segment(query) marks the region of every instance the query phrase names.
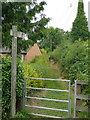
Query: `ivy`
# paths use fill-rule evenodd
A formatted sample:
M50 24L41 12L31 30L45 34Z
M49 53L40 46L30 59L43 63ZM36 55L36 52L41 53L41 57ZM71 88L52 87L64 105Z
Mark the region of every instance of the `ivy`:
M9 58L2 58L2 64L3 62L2 67L2 117L5 118L5 119L9 117L10 113L10 106L11 92L11 57L7 57ZM22 93L23 81L24 79L22 66L19 60L17 63L17 74L16 89L16 100L18 100L21 96L22 98Z

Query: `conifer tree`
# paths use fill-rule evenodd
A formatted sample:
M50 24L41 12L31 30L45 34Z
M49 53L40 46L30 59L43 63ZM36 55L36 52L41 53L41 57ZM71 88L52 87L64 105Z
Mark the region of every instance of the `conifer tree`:
M81 1L79 0L78 4L78 8L77 15L73 23L73 25L71 33L72 39L74 43L75 40L79 40L80 39L82 41L86 41L88 38L88 24L87 19L85 15L84 9L84 5L83 0Z

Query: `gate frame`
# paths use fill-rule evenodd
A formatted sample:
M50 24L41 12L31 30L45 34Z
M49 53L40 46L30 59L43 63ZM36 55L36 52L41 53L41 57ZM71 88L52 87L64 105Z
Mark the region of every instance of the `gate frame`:
M23 109L25 109L25 107L39 108L43 109L47 109L51 110L58 111L68 112L68 118L70 118L71 112L71 106L70 91L70 80L60 79L56 79L42 78L29 77L25 77L24 81L23 94ZM47 80L52 81L57 81L68 82L68 90L53 89L43 88L30 87L26 87L26 79L40 80L44 80L49 81ZM52 91L67 92L68 92L68 100L63 100L51 99L45 98L33 97L27 96L27 89L36 89L45 90L50 91L48 90ZM68 103L68 110L60 109L47 108L47 107L36 106L26 105L26 99L28 99L29 98L34 99L38 99L51 101L66 102ZM52 118L61 118L63 117L49 116L50 115L37 114L31 113L32 115L45 117Z

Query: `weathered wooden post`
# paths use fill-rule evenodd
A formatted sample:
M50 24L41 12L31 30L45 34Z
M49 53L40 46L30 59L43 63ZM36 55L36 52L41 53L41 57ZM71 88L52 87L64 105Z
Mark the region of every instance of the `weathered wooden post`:
M12 41L12 56L11 71L11 116L12 118L15 117L16 111L16 82L17 68L17 37L22 38L24 39L25 37L25 33L21 32L18 32L17 30L17 26L12 26L12 30L10 32L11 36L13 36Z
M16 76L17 72L16 74L17 64L17 26L12 26L12 36L13 34L12 43L12 57L11 70L11 117L14 117L16 112Z
M88 98L88 95L83 94L81 90L81 86L84 85L84 86L88 86L88 83L81 80L75 80L75 86L74 99L74 118L78 118L78 113L83 112L87 112L88 111L87 106L83 106L82 104L85 103L85 100L90 100L90 98Z

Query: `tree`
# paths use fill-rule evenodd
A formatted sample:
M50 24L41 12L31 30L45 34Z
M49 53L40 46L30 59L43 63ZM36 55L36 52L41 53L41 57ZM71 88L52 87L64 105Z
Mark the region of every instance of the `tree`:
M44 36L40 43L40 47L43 48L44 48L48 51L54 51L52 50L56 49L57 45L58 45L62 42L60 41L63 41L64 37L64 31L62 29L50 27L50 28L45 29L44 32Z
M86 41L88 38L88 25L86 15L85 17L84 7L83 0L82 2L78 2L78 10L77 15L73 23L73 25L71 33L71 35L74 43L74 41L80 39L82 41Z
M30 45L31 45L38 40L41 39L42 35L42 31L45 27L49 20L49 18L46 18L44 14L43 15L44 5L46 5L46 2L43 1L39 3L36 2L38 1L34 1L32 2L3 2L2 5L2 40L3 46L5 46L9 48L11 48L11 41L12 39L10 35L10 30L12 27L12 25L17 25L19 31L21 31L27 34L29 38L30 39L26 41L24 40L22 41L19 37L18 39L18 52L22 51L20 50L24 50Z

